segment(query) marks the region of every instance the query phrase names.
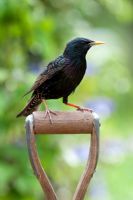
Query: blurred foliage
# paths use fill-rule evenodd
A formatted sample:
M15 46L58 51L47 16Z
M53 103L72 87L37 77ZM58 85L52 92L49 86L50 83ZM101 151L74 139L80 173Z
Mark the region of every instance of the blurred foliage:
M1 132L0 147L0 199L7 200L21 199L26 200L43 199L43 194L39 185L32 173L28 160L24 131L24 119L15 119L16 114L22 109L29 97L22 98L23 94L30 88L41 68L61 53L67 41L74 37L80 36L105 41L107 45L91 49L87 56L88 67L86 76L74 94L69 98L71 102L87 105L91 105L94 110L99 113L102 124L101 130L102 134L101 139L101 157L98 169L92 185L85 199L95 200L100 199L105 200L133 199L132 184L132 175L131 171L133 167L132 157L133 147L132 126L133 78L133 64L132 53L133 42L132 38L133 34L133 0L95 0L91 1L83 0L82 1L62 0L57 1L53 0L0 0L0 94L0 128ZM48 174L60 196L65 200L71 197L83 168L82 158L79 163L72 150L84 144L88 141L88 136L56 136L44 137L40 136L37 138L40 155ZM49 100L49 106L53 109L57 109L69 110L62 104L61 100ZM123 140L123 147L119 146L119 142L114 147L114 142L107 146L108 142L117 140ZM65 174L69 174L70 178Z

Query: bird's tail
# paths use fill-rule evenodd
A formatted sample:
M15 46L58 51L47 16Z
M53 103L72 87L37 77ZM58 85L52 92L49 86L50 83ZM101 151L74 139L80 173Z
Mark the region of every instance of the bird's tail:
M16 117L24 116L28 116L29 115L38 108L39 105L42 101L40 97L36 95L31 98L31 99L22 111L19 113L18 114Z

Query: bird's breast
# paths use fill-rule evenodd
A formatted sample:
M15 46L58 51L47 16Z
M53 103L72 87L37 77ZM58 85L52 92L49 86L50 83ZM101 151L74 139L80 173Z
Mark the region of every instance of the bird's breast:
M76 64L71 65L73 66L67 67L64 69L65 76L67 81L70 82L70 83L74 90L76 88L81 81L84 76L86 69L86 63L78 63L80 64L74 63Z

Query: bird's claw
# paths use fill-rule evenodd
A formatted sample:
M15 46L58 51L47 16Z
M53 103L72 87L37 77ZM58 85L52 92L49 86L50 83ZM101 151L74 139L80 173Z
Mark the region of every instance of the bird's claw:
M85 112L83 111L91 112L92 114L93 110L92 109L81 107L77 108L78 111Z
M46 118L48 114L49 119L51 124L53 123L52 119L51 114L56 115L58 115L56 113L48 109L46 109L45 114L44 118L45 117Z

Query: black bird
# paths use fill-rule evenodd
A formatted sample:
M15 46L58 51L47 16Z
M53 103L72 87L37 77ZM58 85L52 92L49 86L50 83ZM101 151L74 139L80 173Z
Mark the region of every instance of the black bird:
M97 45L104 44L104 42L98 41L94 41L89 39L83 38L76 38L71 41L67 44L63 54L48 64L47 68L40 74L32 87L26 94L32 92L32 95L30 100L23 110L17 115L17 117L22 116L27 116L37 109L39 105L43 102L45 103L46 111L45 117L48 113L51 123L52 121L50 113L56 114L48 109L48 108L45 100L50 99L54 99L63 98L63 103L68 104L66 105L72 106L80 110L85 110L80 107L76 105L69 103L68 102L68 97L75 89L78 86L82 79L85 73L86 69L86 56L87 52L92 46Z

